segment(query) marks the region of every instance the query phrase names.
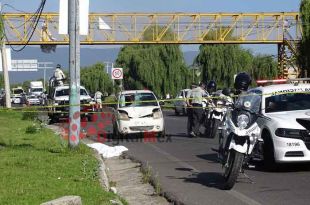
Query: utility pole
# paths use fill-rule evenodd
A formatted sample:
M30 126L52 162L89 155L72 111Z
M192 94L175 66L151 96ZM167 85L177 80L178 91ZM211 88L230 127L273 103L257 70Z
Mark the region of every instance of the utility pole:
M68 5L68 9L69 43L70 44L69 51L70 78L70 96L69 127L69 147L74 148L79 145L80 127L80 36L79 32L80 28L79 17L79 0L69 0Z
M5 38L3 35L1 49L2 65L4 77L5 93L6 104L6 108L11 108L11 101L10 90L9 77L7 61L6 49L5 42Z
M0 27L2 33L1 51L2 65L4 78L5 94L6 104L6 108L11 108L11 103L10 88L9 77L7 61L6 49L4 31L4 22L0 22L1 25L1 29ZM0 15L2 15L2 6L0 1ZM2 17L1 20L3 19Z

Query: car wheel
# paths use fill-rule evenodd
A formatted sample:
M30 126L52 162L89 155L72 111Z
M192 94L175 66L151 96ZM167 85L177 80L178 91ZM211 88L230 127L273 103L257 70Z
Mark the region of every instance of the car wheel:
M270 133L268 131L264 131L263 134L263 138L264 142L263 147L264 165L265 168L269 171L275 171L276 167L276 164L274 156L274 150L273 141L272 141Z
M166 135L165 130L165 128L163 131L158 133L158 137L161 138L165 138Z
M113 139L123 139L124 136L122 136L124 135L119 132L116 124L114 124L113 127Z
M186 108L183 108L182 111L182 113L184 116L187 115Z
M175 115L178 116L179 114L179 113L175 107Z

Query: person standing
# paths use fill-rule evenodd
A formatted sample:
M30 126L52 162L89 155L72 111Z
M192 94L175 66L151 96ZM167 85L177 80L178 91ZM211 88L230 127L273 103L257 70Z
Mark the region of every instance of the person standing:
M192 100L191 93L192 95L192 90L198 86L194 83L192 83L191 88L192 89L188 91L186 97L187 113L187 118L188 116L187 123L187 132L188 136L190 136L193 130L193 114L192 109L193 111L192 106Z
M187 97L189 98L187 99L191 99L191 102L189 104L192 111L192 116L187 119L192 120L192 126L189 135L192 137L197 137L200 135L200 131L199 131L203 114L203 104L202 106L203 101L203 97L206 97L207 95L205 88L206 87L204 83L200 83L198 87L192 89L189 93Z
M66 77L62 70L61 69L61 65L59 64L58 63L54 72L54 77L56 81L59 85L63 85L63 81L67 78Z
M100 109L98 108L102 109L102 98L103 94L99 91L98 90L95 94L94 99L95 97L95 101L97 105L97 109Z

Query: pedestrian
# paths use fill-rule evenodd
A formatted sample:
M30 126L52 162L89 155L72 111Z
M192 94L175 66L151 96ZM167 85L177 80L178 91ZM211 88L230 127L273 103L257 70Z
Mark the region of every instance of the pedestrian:
M103 94L99 91L98 90L95 94L94 99L96 103L97 107L98 110L99 108L102 109L102 98Z
M188 118L188 128L189 136L192 137L197 137L200 135L200 131L199 131L203 114L203 104L202 106L203 101L203 97L204 97L208 96L205 90L205 84L201 82L198 87L194 87L188 92L187 99L188 107L190 108L190 112Z
M58 63L54 72L54 77L56 81L58 84L58 85L62 86L63 85L63 81L67 78L66 77L62 70L61 69L61 65L59 64Z

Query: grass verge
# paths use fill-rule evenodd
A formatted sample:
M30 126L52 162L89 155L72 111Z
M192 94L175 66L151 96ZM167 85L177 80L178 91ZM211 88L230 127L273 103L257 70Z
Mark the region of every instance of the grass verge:
M98 162L94 156L91 149L81 144L79 148L75 150L69 150L67 147L67 142L63 141L50 130L45 128L41 129L37 132L26 133L26 130L33 126L35 122L27 120L22 120L22 114L15 112L0 112L0 171L1 175L0 180L0 204L10 204L14 205L33 204L39 204L66 195L77 195L81 196L83 204L88 205L110 204L110 200L119 198L112 193L103 191L98 179Z

